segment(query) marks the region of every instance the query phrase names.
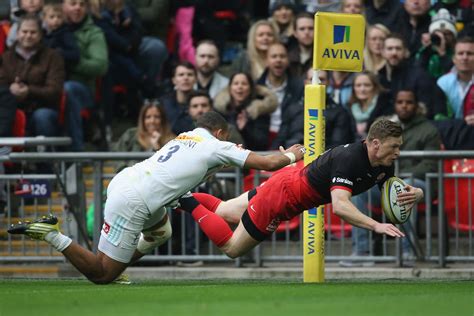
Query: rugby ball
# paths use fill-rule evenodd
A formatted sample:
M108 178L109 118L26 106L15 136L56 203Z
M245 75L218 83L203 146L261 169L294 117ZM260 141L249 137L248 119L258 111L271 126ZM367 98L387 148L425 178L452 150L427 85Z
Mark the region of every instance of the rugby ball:
M397 200L397 195L402 192L407 192L404 188L406 185L404 181L397 177L392 177L387 180L383 183L382 189L381 200L382 208L387 218L394 224L401 224L405 222L409 219L411 212L411 208L408 208L408 206L400 206Z

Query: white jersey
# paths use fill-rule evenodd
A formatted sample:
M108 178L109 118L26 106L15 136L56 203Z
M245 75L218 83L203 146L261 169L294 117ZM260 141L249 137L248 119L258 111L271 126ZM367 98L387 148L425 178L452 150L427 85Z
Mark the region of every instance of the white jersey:
M236 144L219 140L204 128L197 128L192 131L181 134L168 143L151 157L124 170L128 175L130 183L141 197L151 213L177 199L223 167L229 165L242 167L251 151L239 148Z

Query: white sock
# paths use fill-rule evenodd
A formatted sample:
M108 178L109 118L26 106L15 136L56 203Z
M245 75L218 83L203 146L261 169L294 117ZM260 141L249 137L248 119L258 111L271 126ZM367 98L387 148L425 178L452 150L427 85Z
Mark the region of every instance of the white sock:
M68 237L57 231L50 231L45 237L45 241L46 241L51 244L51 246L60 252L64 251L72 242L72 239Z

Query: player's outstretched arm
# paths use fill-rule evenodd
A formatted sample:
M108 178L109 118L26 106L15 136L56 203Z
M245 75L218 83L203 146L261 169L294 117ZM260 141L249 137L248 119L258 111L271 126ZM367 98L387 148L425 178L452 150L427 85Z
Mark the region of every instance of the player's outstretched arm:
M267 155L260 155L251 151L245 162L244 167L252 169L272 171L277 170L289 164L293 163L302 159L306 150L302 144L296 144L285 150L282 146L279 153Z
M351 196L351 193L345 190L339 189L335 189L331 191L331 196L334 213L345 221L352 225L374 231L380 234L385 234L394 237L403 237L404 235L398 228L391 224L384 223L380 223L360 212L350 200Z

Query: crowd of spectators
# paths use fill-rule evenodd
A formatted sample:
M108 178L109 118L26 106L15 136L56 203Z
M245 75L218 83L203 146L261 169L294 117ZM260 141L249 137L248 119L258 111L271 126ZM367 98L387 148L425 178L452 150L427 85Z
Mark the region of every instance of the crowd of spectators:
M230 122L233 140L252 150L266 150L303 142L303 118L304 86L312 76L313 36L313 18L316 10L364 15L367 23L363 73L319 71L321 82L327 86L326 145L330 147L363 138L372 122L379 116L393 115L407 130L415 125L434 126L440 137L439 147L450 149L474 149L474 50L473 3L469 0L271 0L267 1L235 0L130 1L120 0L10 0L10 12L4 12L0 30L0 136L12 136L17 110L24 112L27 120L25 135L70 136L72 140L71 151L85 151L86 120L94 120L106 150L157 150L174 135L193 129L196 117L211 108L223 114ZM112 134L112 126L124 119L138 122L138 126L127 130L122 136ZM401 103L412 103L409 118L404 118L399 108ZM422 149L425 144L405 139L412 149ZM420 136L407 131L407 138Z
M394 97L402 89L412 90L420 104L418 110L437 126L446 149L468 149L474 147L472 91L473 56L473 18L471 2L464 0L407 0L403 2L384 0L305 1L301 0L239 1L172 1L78 0L49 1L45 0L12 0L0 30L0 86L2 135L11 134L16 110L22 110L27 118L26 135L67 136L72 138L71 151L83 151L85 142L85 120L92 118L97 121L95 126L109 151L120 135L112 135L112 126L124 118L135 122L145 99L160 106L173 133L178 134L193 128L194 124L189 114L189 94L196 90L208 92L213 108L226 116L234 127L236 139L243 139L243 145L254 150L274 149L291 141L302 142L302 115L304 82L311 73L313 41L313 13L319 10L366 15L367 25L364 70L361 74L332 71L321 74L327 79L327 106L340 114L328 118L328 127L335 126L334 121L349 114L350 124L339 125L326 136L331 147L351 139L336 136L350 134L353 140L363 138L372 121L380 116L394 114ZM332 141L332 135L341 140Z

